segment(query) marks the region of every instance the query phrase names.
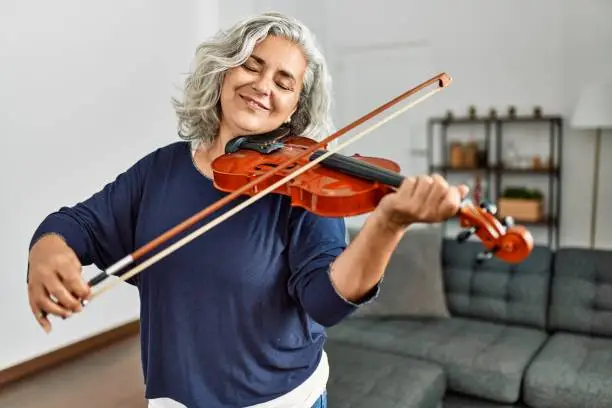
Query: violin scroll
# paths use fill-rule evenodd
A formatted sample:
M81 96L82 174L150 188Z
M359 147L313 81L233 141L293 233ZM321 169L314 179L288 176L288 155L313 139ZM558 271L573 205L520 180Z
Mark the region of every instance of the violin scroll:
M442 88L449 86L452 81L452 79L449 75L445 73L441 73L438 78L438 85L441 89Z
M485 247L485 251L479 254L478 260L482 261L495 256L508 263L519 263L529 256L533 248L533 237L527 229L520 225L515 225L512 217L505 217L501 220L496 218L497 210L496 206L487 202L483 202L477 207L470 203L466 203L459 212L460 225L464 229L457 236L458 242L464 242L473 235L477 236Z

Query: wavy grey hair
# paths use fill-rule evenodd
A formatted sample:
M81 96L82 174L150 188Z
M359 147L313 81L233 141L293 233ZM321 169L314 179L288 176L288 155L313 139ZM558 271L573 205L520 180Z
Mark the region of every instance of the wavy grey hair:
M298 106L288 125L293 135L302 135L318 140L327 135L333 130L331 115L331 80L325 60L310 30L297 20L277 12L267 12L241 21L226 31L221 31L213 38L200 44L196 50L194 70L187 77L185 81L182 100L172 99L178 119L179 136L194 143L202 142L207 144L215 140L219 127L220 115L219 104L221 87L226 72L231 68L242 65L251 54L256 44L268 35L281 36L300 45L307 60L307 67L304 78L303 88L298 100Z

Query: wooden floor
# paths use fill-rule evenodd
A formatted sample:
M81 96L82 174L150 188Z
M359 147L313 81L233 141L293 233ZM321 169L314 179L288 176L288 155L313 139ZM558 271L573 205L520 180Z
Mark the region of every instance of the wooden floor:
M145 408L147 405L143 396L143 386L138 337L134 336L103 349L7 386L0 390L0 407L5 408L116 408Z

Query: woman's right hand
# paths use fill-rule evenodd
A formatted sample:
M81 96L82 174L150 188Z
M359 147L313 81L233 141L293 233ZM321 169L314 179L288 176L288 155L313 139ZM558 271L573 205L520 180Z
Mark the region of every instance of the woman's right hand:
M82 277L82 265L74 252L61 237L51 234L40 239L31 249L28 260L29 264L28 294L31 310L38 322L47 333L51 330L51 325L47 315L52 314L65 318L69 317L73 313L82 311L81 301L88 299L92 292Z

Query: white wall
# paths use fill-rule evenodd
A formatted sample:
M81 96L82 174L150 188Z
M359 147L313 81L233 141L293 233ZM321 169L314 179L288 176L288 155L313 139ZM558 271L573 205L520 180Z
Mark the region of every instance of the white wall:
M442 115L450 108L458 115L465 113L469 105L475 105L481 113L493 107L505 112L509 104L516 105L520 113L530 113L535 105L541 105L546 113L564 115L567 124L581 87L589 81L612 74L612 2L605 0L545 0L541 1L435 0L425 2L414 0L386 0L375 2L360 0L311 1L307 7L304 2L277 0L251 0L255 10L276 9L292 13L309 25L319 37L332 67L335 84L336 126L341 127L439 72L447 72L455 79L452 85L400 117L385 125L344 151L392 158L400 164L404 174L419 174L427 171L425 158L421 154L426 147L426 121L429 116ZM560 245L589 245L594 139L593 134L585 131L577 132L566 126L564 140ZM612 166L604 161L601 168L597 247L612 248L612 229L605 227L612 222L612 185L608 181ZM522 154L538 154L547 149L546 128L512 126L507 133L517 141ZM602 158L612 158L612 132L607 132L602 148ZM537 242L546 242L546 229L530 227ZM510 176L505 184L522 183L526 179ZM384 114L357 128L359 132L382 118ZM463 182L467 177L452 175L450 181ZM547 188L545 183L528 181L529 185ZM355 217L350 223L359 225L365 217ZM460 135L461 129L453 128L453 135Z
M450 87L354 145L353 151L396 159L407 175L426 172L424 159L413 154L425 148L425 119L452 109L460 113L473 103L482 111L494 106L503 111L512 102L523 112L538 103L548 112L569 116L581 86L590 79L612 72L612 3L606 0L489 1L485 0L390 0L375 2L360 0L313 0L308 4L294 0L226 0L218 5L216 0L197 0L159 4L144 1L91 3L72 1L48 2L24 0L1 3L0 24L8 35L0 45L2 73L0 80L1 173L3 192L2 210L4 272L0 281L0 327L0 369L135 318L139 307L135 291L127 286L112 291L90 305L84 315L56 323L54 333L45 336L30 316L25 289L26 248L32 231L46 213L87 196L150 149L176 139L174 119L168 103L180 76L188 67L195 42L216 30L252 13L272 9L291 13L308 24L319 38L331 64L335 82L336 125L340 127L440 71L447 71L456 81ZM588 244L593 137L566 129L563 184L562 245ZM609 225L612 206L611 164L602 165L600 224ZM612 230L601 227L598 246L612 247ZM612 138L604 140L603 157L612 158ZM537 149L537 143L524 143L526 149Z
M175 123L170 101L190 64L196 42L218 30L217 0L177 2L124 1L84 2L75 0L49 1L19 0L0 3L0 25L3 35L0 39L0 134L0 174L2 189L0 224L3 230L1 248L3 265L0 277L0 370L65 345L137 318L139 305L136 290L124 285L105 294L89 305L85 312L66 321L55 319L53 333L46 335L33 319L28 304L25 277L28 243L33 231L45 215L62 205L71 204L88 196L144 155L158 146L177 140ZM89 277L97 272L90 267L85 271Z

